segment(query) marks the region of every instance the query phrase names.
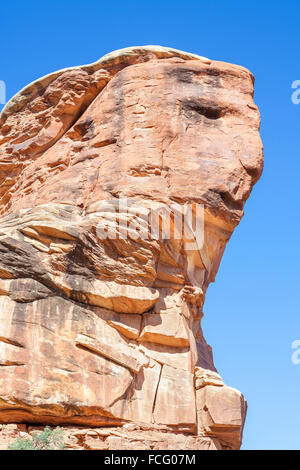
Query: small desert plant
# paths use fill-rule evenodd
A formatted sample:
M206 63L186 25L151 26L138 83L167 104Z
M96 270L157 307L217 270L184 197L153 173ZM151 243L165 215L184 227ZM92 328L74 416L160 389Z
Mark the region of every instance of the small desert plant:
M67 448L63 442L63 431L58 427L52 430L49 426L46 426L42 432L38 433L35 432L32 434L32 438L18 438L12 443L8 446L8 450L63 450Z

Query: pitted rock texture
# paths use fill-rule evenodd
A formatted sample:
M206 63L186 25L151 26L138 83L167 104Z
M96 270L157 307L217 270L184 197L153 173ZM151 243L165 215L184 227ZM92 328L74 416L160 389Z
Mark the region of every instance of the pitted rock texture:
M8 103L0 117L0 418L1 425L0 441L30 430L30 426L64 425L69 448L96 449L236 449L240 448L247 404L241 393L225 385L214 367L211 348L206 344L201 327L205 294L210 282L214 281L226 244L243 214L244 205L262 171L263 157L259 133L260 117L253 99L253 75L245 68L158 46L146 46L126 49L109 54L94 64L62 70L44 77L25 88ZM187 205L192 208L192 217L198 222L197 207L201 207L203 236L199 242L195 230L178 231L178 221ZM170 213L171 236L153 236L152 226L165 235L164 221ZM157 214L163 205L164 211L157 219L149 219L148 214Z

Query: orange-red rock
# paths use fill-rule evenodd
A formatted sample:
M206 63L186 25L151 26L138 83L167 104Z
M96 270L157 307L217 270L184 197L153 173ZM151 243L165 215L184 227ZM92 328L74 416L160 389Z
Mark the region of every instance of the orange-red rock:
M7 104L0 116L0 420L0 444L30 429L19 424L64 425L68 447L89 449L215 449L240 448L246 409L243 395L225 385L215 369L210 346L205 342L200 325L206 290L215 277L227 242L243 214L244 205L262 170L263 159L259 128L259 112L253 101L253 75L245 68L158 46L145 46L116 51L90 65L62 70L31 83ZM180 223L183 207L192 209L187 229L183 231ZM169 216L170 232L165 224Z

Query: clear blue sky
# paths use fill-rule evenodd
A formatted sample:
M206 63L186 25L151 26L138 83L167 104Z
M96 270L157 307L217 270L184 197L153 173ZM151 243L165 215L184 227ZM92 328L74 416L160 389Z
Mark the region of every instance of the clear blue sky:
M291 363L291 343L300 337L299 263L300 259L299 240L300 105L293 105L291 101L291 85L294 80L300 80L300 4L299 0L271 1L203 1L199 0L125 1L103 2L99 0L12 1L1 2L1 46L0 79L7 83L7 99L35 78L64 67L89 63L113 50L134 45L157 44L189 51L215 59L244 65L252 71L256 78L255 100L260 108L262 119L261 133L265 149L265 171L246 205L245 216L228 245L215 284L211 285L208 291L203 325L207 340L214 348L215 363L227 384L242 390L248 401L249 408L244 437L243 449L300 449L300 367Z

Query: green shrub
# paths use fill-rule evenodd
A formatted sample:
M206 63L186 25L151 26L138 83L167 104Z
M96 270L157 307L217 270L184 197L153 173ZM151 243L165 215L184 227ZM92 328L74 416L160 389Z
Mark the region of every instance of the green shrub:
M31 438L18 438L12 443L8 446L8 450L62 450L67 449L63 441L63 431L58 427L52 430L49 426L46 426L42 432L38 433L33 433Z

